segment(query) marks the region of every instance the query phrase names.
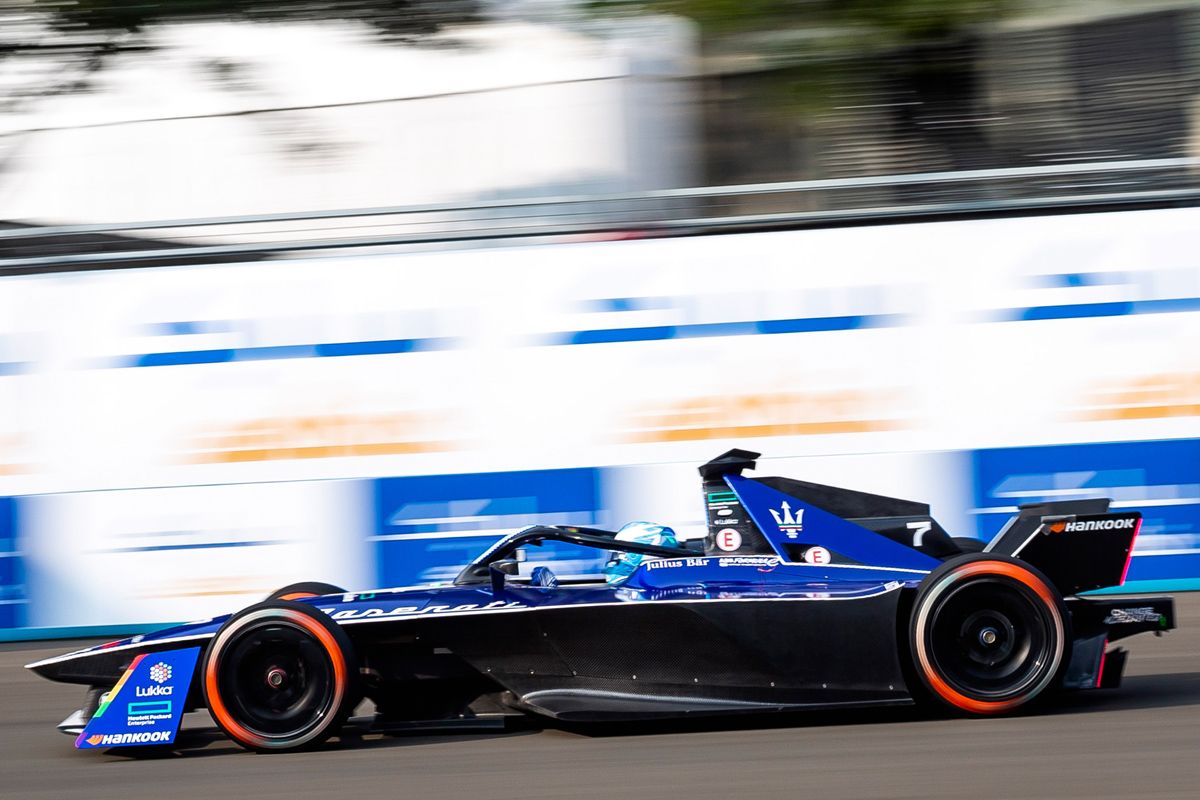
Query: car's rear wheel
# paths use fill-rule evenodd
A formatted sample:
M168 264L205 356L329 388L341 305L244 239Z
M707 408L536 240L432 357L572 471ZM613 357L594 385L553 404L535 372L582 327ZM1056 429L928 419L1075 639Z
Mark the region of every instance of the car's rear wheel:
M925 687L938 701L957 710L980 715L1006 713L1027 704L1054 685L1069 656L1069 618L1061 597L1044 575L1030 565L1007 557L987 553L958 556L933 571L923 582L914 601L910 626L910 643L915 669Z
M315 746L339 730L359 698L357 665L349 637L322 612L304 603L276 600L256 604L234 615L219 630L208 648L203 667L203 693L213 719L228 736L245 748L262 752L279 752Z
M298 582L283 587L272 592L266 599L271 600L293 600L333 594L343 594L346 590L335 585L319 582Z

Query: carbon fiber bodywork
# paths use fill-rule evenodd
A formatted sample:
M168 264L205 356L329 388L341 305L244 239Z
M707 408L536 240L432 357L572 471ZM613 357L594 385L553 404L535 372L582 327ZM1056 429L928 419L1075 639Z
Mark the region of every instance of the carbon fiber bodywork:
M510 694L516 706L553 717L587 719L854 703L903 702L908 700L898 656L896 623L899 588L848 602L794 601L765 602L746 609L745 599L693 598L691 602L630 602L545 608L539 613L431 619L403 645L430 656L442 648ZM398 684L419 679L407 671L389 676L398 698L417 694L414 683L403 689ZM394 658L398 665L412 664L412 658Z

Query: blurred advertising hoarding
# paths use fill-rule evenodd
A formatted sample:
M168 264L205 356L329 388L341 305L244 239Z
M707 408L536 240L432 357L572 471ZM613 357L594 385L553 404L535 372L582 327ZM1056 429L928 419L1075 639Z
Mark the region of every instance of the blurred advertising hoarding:
M279 507L280 530L301 524L292 511L310 492L260 486L359 486L332 493L308 519L348 552L366 554L348 577L387 584L441 578L498 534L541 514L564 514L607 526L646 516L686 528L701 520L693 466L734 445L764 452L762 470L927 501L952 533L987 537L1018 503L1053 497L1109 495L1148 514L1131 580L1154 562L1146 580L1200 578L1188 556L1200 547L1200 460L1186 453L1200 433L1200 272L1190 257L1200 243L1198 210L1148 211L313 259L268 263L0 278L0 494L17 497L14 527L26 560L39 553L20 596L34 598L21 623L42 626L38 585L49 571L75 582L88 568L84 539L60 540L52 559L40 547L76 515L99 520L103 513L78 505L106 498L139 521L112 531L228 530L237 526L258 484L257 512ZM165 574L181 586L231 571L179 550ZM157 606L128 588L126 613L174 620L185 593ZM404 505L437 505L416 528L404 528ZM191 507L224 516L182 526L172 515ZM149 557L140 551L119 554L134 572ZM299 556L283 573L325 560ZM92 603L104 618L134 619ZM520 493L496 475L530 483Z
M82 625L116 625L210 617L255 602L281 586L319 574L344 585L372 583L373 575L365 545L367 526L365 487L351 480L178 487L43 495L21 499L23 555L28 604L24 624L38 628L65 628Z

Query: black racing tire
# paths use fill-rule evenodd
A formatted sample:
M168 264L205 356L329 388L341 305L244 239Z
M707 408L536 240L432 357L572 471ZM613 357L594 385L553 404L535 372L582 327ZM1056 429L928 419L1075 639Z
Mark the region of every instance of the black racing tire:
M207 648L202 671L204 699L213 718L222 731L242 747L259 752L283 752L315 747L339 731L360 698L358 665L352 642L340 627L312 605L280 599L258 603L238 612L222 625Z
M1069 615L1060 593L1041 572L1029 564L1006 556L983 553L957 556L935 569L921 584L913 604L909 628L913 668L930 696L944 705L959 712L981 716L1003 714L1029 704L1057 684L1070 657L1071 635Z
M344 594L347 590L331 584L319 582L299 582L288 585L276 590L269 595L265 600L292 600L334 594Z
M952 541L959 549L963 554L970 554L982 552L988 543L978 539L967 537L952 537Z

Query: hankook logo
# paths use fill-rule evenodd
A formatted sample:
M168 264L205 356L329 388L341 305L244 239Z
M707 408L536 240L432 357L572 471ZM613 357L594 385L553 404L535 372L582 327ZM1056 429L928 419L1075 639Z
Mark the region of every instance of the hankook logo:
M166 742L170 740L172 732L167 730L130 733L125 733L94 735L88 737L87 742L92 745L101 745L108 746L134 744L157 743Z
M1065 524L1064 532L1077 532L1126 529L1133 528L1136 520L1132 518L1111 519L1106 519L1070 522Z

